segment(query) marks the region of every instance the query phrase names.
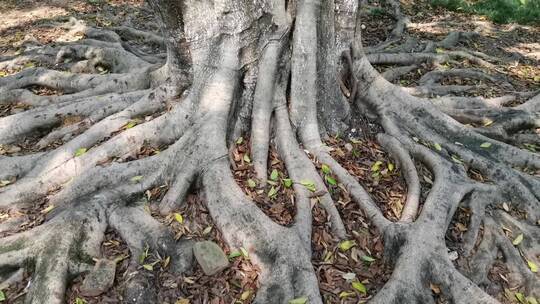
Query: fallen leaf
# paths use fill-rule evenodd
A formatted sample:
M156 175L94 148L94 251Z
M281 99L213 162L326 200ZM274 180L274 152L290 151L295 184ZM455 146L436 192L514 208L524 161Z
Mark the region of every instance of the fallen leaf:
M442 151L442 148L440 144L436 143L434 143L434 148L438 151Z
M292 185L293 184L292 179L283 179L283 184L286 188L290 188Z
M236 258L237 257L242 256L242 253L240 251L236 250L232 251L231 251L228 257L230 259Z
M330 176L326 175L325 178L325 179L327 182L329 184L334 186L338 184L337 183L336 179Z
M143 177L142 175L137 175L139 176L135 176L131 178L131 181L135 183L137 183L141 181Z
M210 226L206 227L203 231L202 234L205 235L211 232L212 228L212 226Z
M306 297L299 297L301 298L296 298L289 301L288 303L291 304L304 304L308 303L308 298Z
M480 147L483 148L487 148L491 147L492 144L488 142L485 142L481 144Z
M129 122L125 125L124 129L128 129L132 128L137 125L137 122L135 121L131 121Z
M182 224L184 220L182 215L179 213L174 213L174 217L177 222Z
M356 246L356 242L353 240L346 240L339 243L339 249L342 251L346 251L355 246Z
M253 179L248 179L247 182L248 187L253 188L254 188L258 185L256 183Z
M309 191L314 192L316 191L316 187L314 183L312 181L308 180L302 180L300 183L309 190Z
M365 285L358 281L355 281L351 283L352 287L359 292L363 294L367 294L367 290L365 286Z
M380 166L383 164L382 161L377 161L372 165L371 170L371 171L376 172L380 170Z
M77 157L81 156L87 152L87 148L78 148L75 152L74 156Z
M86 301L85 300L78 297L75 299L75 304L86 304ZM2 301L1 296L0 297L0 301Z
M530 269L533 273L534 273L538 272L538 268L536 264L533 262L529 260L527 262Z
M526 296L526 300L528 304L538 304L538 301L536 300L537 299L531 296L527 297Z
M460 157L456 155L452 155L451 157L454 162L460 164L464 163L463 162Z
M331 172L331 170L329 166L325 164L323 164L321 168L323 173L326 174L330 174Z
M344 298L351 297L357 295L353 292L350 292L342 291L339 295L340 298Z
M240 247L240 250L243 256L247 258L249 257L249 253L248 252L244 247Z
M527 304L526 300L523 294L519 292L518 292L514 294L516 295L515 296L518 301L522 304Z
M41 213L44 214L45 214L53 210L56 207L53 205L49 205L49 206L42 210Z
M275 187L273 186L272 186L268 193L268 197L270 198L274 198L277 194L277 191Z
M277 181L278 177L279 177L279 174L277 170L275 169L273 169L271 173L270 178L273 181Z
M245 300L249 299L249 298L251 295L251 290L246 290L248 291L244 291L241 295L240 299L245 301Z
M343 278L347 281L351 281L355 279L356 278L356 274L351 272L347 273L346 273L342 275L342 279Z
M365 255L361 257L362 260L369 263L376 261L374 260L376 259L370 256Z
M519 245L523 240L524 237L523 234L519 234L513 241L512 244L515 246Z

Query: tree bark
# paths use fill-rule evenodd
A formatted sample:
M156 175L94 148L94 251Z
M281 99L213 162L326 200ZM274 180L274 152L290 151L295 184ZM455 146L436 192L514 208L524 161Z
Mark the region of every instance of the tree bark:
M85 40L23 52L25 58L55 62L71 72L61 72L45 68L31 68L0 79L0 105L27 104L28 110L0 118L0 145L16 145L21 138L41 131L37 149L0 157L0 195L0 210L12 213L45 200L54 210L41 225L19 232L14 218L0 224L0 280L8 277L19 268L30 265L34 281L26 298L27 303L63 303L67 281L92 269L92 257L101 257L100 246L107 226L115 229L127 243L131 252L130 269L140 269L138 258L146 246L171 259L172 268L179 276L192 268L191 241L178 240L136 201L148 190L165 184L167 191L158 205L160 215L168 216L184 204L187 193L198 187L215 224L231 248L246 248L261 273L255 303L287 303L292 299L306 297L310 303L323 303L312 261L312 204L315 199L326 212L334 238L341 240L352 238L316 164L326 164L374 227L384 236L385 261L394 268L390 279L373 297L370 303L436 303L429 284L437 284L445 298L454 303L499 303L484 287L491 285L487 274L501 251L517 286L530 296L540 296L538 276L527 265L527 261L538 264L538 229L540 189L538 155L522 147L539 143L538 134L517 132L539 127L540 95L512 108L485 99L448 96L433 99L415 96L467 90L437 84L447 74L509 84L479 70L433 71L422 77L421 86L410 90L387 82L415 68L420 63L466 58L485 68L492 64L477 54L453 49L467 34L437 42L414 42L425 51L412 53L402 50L409 22L396 1L385 1L397 23L390 37L380 45L362 48L360 33L362 5L355 1L327 0L278 1L274 0L189 0L183 1L149 0L162 30L159 34L127 28L96 29L72 20L70 25L85 32ZM373 118L383 127L377 141L395 158L407 182L408 196L399 222L390 221L355 176L334 159L323 139L344 133L359 116ZM250 149L258 188L268 190L268 150L274 144L293 182L295 210L294 222L289 228L275 223L246 196L230 172L230 150L239 135L250 138ZM468 267L455 266L449 255L445 235L458 208L465 206L471 210L471 220L459 255ZM163 46L167 58L135 50L124 43L130 37ZM427 167L436 179L423 202L418 171L419 165ZM38 96L26 89L33 84L66 91L62 96ZM523 244L515 247L502 229L503 225L525 236ZM134 295L142 283L151 285L147 276L140 274L127 287L126 294ZM137 153L146 145L168 147L160 153L138 158ZM504 202L513 210L527 212L520 220L497 208ZM1 58L0 67L23 65L24 59ZM75 113L83 118L77 123L63 127L62 120ZM470 169L479 171L491 182L485 183L470 178ZM135 303L157 303L155 296L134 296ZM380 75L371 64L397 64ZM443 54L429 46L444 44ZM105 65L112 74L98 74Z

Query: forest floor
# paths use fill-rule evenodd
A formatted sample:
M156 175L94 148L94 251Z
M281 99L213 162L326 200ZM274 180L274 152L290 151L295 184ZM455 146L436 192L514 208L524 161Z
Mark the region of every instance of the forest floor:
M347 194L321 164L317 164L331 192L351 237L348 241L338 242L332 238L324 210L317 205L313 205L314 225L312 238L313 264L319 279L321 293L327 303L363 303L368 301L388 279L391 269L386 268L382 256L383 244L380 236ZM147 211L171 228L177 238L184 237L200 240L212 240L221 245L230 258L231 266L215 276L206 276L198 266L188 275L178 278L167 271L167 257L149 255L141 258L143 265L153 265L139 270L152 272L159 287L158 295L161 303L208 303L217 304L250 303L257 289L258 270L240 248L228 248L220 234L215 228L202 199L195 191L188 196L188 204L176 211L182 217L161 217L154 204L164 195L167 185L162 185L146 192ZM409 30L418 39L440 40L451 31L469 31L481 27L481 36L466 42L466 47L502 59L493 69L493 73L504 75L517 91L531 91L540 87L540 27L515 25L497 25L480 16L467 15L432 7L425 1L401 1L415 27ZM148 21L153 17L140 0L88 0L65 1L55 0L33 1L4 0L0 5L0 56L16 55L24 43L37 40L42 44L51 44L66 39L66 30L59 25L72 17L83 20L90 26L105 27L127 24L145 30ZM349 133L325 140L333 150L332 155L358 179L390 220L397 220L406 197L406 184L390 157L381 149L375 138L379 126L370 121L359 119ZM287 185L288 175L273 146L270 154L269 181L268 189L253 188L254 171L251 164L248 138L247 134L231 148L232 168L237 182L265 213L281 225L290 225L296 211L292 202L293 190ZM83 278L77 278L68 288L65 299L69 303L122 303L122 287L129 276L127 264L130 253L126 245L116 232L111 230L102 245L105 258L118 261L114 287L106 293L97 297L83 297L78 291ZM378 3L370 0L372 7L364 20L363 41L365 46L374 45L385 40L395 21L383 8L377 9ZM18 215L3 213L0 209L0 222L9 217L24 216L20 231L36 226L45 220L50 208L45 202ZM503 95L504 88L474 80L447 78L441 84L476 85L478 89L467 94L475 96L493 97ZM446 237L448 248L452 250L467 229L468 209L461 209L456 215ZM490 279L498 282L501 288L493 295L503 303L515 303L517 299L502 291L507 290L504 267L493 267ZM26 279L16 285L0 287L6 298L4 303L22 303L30 281ZM30 150L37 150L34 139L26 138L18 146L0 146L0 155L14 155ZM423 73L422 67L394 81L403 86L415 86ZM423 188L429 189L433 181L430 172L424 169L420 176ZM21 111L16 105L0 107L0 117ZM32 91L40 95L58 95L63 93L35 86ZM366 288L365 292L353 287L350 283L355 276ZM160 152L158 148L146 147L139 152L141 156ZM0 77L19 72L15 70L0 70ZM431 287L435 297L440 291L437 285ZM455 64L466 67L471 64L465 60ZM28 62L24 67L33 67L36 63ZM455 263L461 263L457 251ZM65 124L76 123L67 120Z

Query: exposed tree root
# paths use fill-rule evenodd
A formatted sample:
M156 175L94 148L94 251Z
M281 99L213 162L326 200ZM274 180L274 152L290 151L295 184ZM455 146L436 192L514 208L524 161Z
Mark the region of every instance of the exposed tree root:
M484 287L491 285L487 274L501 251L509 268L511 285L533 296L540 296L539 280L530 263L540 265L537 221L540 217L540 156L521 147L539 143L538 134L523 132L540 127L540 94L517 106L505 107L519 95L514 93L496 99L450 96L428 99L415 96L460 94L478 86L439 84L446 77L462 77L491 82L508 91L513 88L503 77L492 75L496 58L455 47L461 39L474 39L477 33L451 32L443 41L420 42L405 35L409 22L396 1L388 1L397 25L383 44L362 50L358 3L340 2L335 13L331 1L300 1L294 4L275 1L226 1L211 8L199 0L180 5L172 2L150 1L163 23L163 36L125 27L94 29L72 19L69 28L85 33L85 40L26 51L19 57L1 59L0 69L18 69L30 60L47 67L29 68L0 79L0 105L23 104L29 109L0 118L0 145L16 145L22 138L37 134L36 151L21 151L0 157L0 209L14 211L46 201L49 209L44 223L29 230L12 234L17 218L0 223L0 233L10 234L0 240L0 279L5 280L25 266L32 274L32 284L26 299L28 303L62 303L69 278L92 271L93 258L101 258L100 245L107 227L115 228L131 251L130 270L140 269L138 258L148 248L171 258L171 269L179 275L192 269L191 241L175 241L171 233L137 203L147 190L166 184L168 189L158 208L165 217L180 207L192 187L200 187L212 219L231 248L245 248L261 270L260 285L254 303L286 303L294 298L307 297L310 303L323 303L311 261L312 209L318 203L325 211L334 237L341 241L349 235L325 183L308 154L329 168L362 211L384 237L385 261L394 267L392 277L373 298L371 303L435 303L429 284L439 285L443 295L454 303L499 303ZM333 158L320 138L344 127L352 114L376 118L386 133L378 135L379 144L393 156L408 185L407 199L398 222L389 221L357 179ZM255 173L261 186L267 183L269 142L274 141L294 185L296 214L293 225L287 228L272 221L241 190L230 172L229 146L237 133L249 131ZM465 205L473 212L459 255L464 262L455 267L444 238L457 209ZM157 303L156 295L140 293L154 283L142 272L128 283L126 295L136 303ZM437 68L423 75L417 87L403 88L388 82L416 69L423 62ZM430 169L435 181L423 203L417 162ZM159 54L147 54L126 42L132 38L167 49L166 59ZM441 63L466 59L476 68L441 70ZM27 88L36 85L61 91L65 95L45 96L35 95ZM143 158L137 154L146 146L167 148ZM371 64L397 64L380 75ZM340 74L336 65L340 55L345 66ZM520 244L511 244L518 234L525 236ZM486 179L472 179L471 169ZM64 72L48 68L57 63ZM503 202L508 210L496 210ZM243 125L247 114L251 125ZM346 96L339 94L339 84Z

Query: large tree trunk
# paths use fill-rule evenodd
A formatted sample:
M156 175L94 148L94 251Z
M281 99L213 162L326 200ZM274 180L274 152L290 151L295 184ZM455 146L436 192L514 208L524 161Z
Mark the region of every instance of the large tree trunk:
M90 257L97 257L106 227L113 227L129 245L134 270L146 245L171 258L172 268L180 274L192 268L191 242L174 240L172 234L135 202L149 189L166 184L168 189L159 206L160 214L169 215L180 207L190 189L198 188L214 222L231 248L246 248L261 272L255 303L287 303L294 298L307 297L310 303L322 303L316 274L311 263L312 201L318 201L326 212L335 239L347 239L349 234L313 160L327 165L384 238L385 256L394 269L390 279L371 301L375 303L434 303L429 284L439 285L445 297L455 303L498 303L482 288L490 285L487 275L500 249L515 280L531 295L540 296L538 277L527 266L527 261L538 264L538 229L540 189L538 155L520 148L524 143L539 144L538 136L517 131L539 127L540 95L509 109L492 100L448 96L430 99L410 95L444 94L460 89L437 84L447 73L485 79L492 76L473 70L436 70L425 75L422 86L410 91L385 80L410 71L410 67L394 67L379 75L371 63L411 65L465 56L480 66L491 64L475 54L451 50L467 33L452 33L443 42L414 42L424 50L414 53L400 43L408 22L397 2L387 1L397 22L391 36L381 45L361 48L360 15L357 1L327 0L274 1L270 0L165 1L151 0L150 5L158 18L162 36L129 28L93 29L74 21L71 25L85 32L85 39L75 43L30 50L23 55L34 60L55 60L72 73L34 68L0 79L0 104L26 103L27 111L0 118L0 144L8 147L27 135L41 131L36 151L17 156L0 156L0 180L6 181L0 189L0 208L11 213L45 200L54 208L43 224L24 232L10 233L19 224L13 219L0 223L0 233L8 235L0 240L0 280L26 265L32 268L33 282L26 298L28 303L62 303L68 278L87 272L93 263ZM377 140L396 159L408 184L408 197L399 222L389 221L357 180L332 157L322 138L344 132L352 119L363 116L378 120L384 130ZM296 213L292 227L280 226L267 216L244 193L231 175L229 150L239 136L250 134L251 156L261 189L267 182L269 145L275 144L294 184ZM472 216L461 252L469 267L456 268L449 256L444 236L459 205L470 207ZM144 54L125 45L124 39L139 39L166 47L166 60L156 54ZM157 302L155 298L135 292L148 278L141 274L128 285L126 292L138 303ZM423 203L417 169L422 164L436 177ZM64 90L63 96L38 96L25 89L32 84ZM129 161L144 145L167 146L161 153ZM517 250L503 231L502 225L526 236ZM527 212L520 220L497 208L504 202L511 210ZM74 113L83 119L78 123L62 127L61 121ZM481 183L467 175L473 168L491 182ZM25 63L20 58L3 58L0 67ZM449 51L445 54L433 52L439 44ZM105 67L111 74L94 74ZM305 186L308 179L315 189Z

